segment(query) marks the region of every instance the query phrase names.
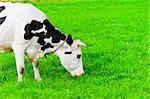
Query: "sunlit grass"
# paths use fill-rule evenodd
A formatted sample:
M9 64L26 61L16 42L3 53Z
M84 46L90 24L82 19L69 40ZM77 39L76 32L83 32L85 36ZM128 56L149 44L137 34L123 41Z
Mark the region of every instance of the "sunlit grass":
M44 57L40 61L40 72L42 76L42 82L40 83L35 82L33 76L33 72L31 63L25 59L26 67L23 82L18 84L16 81L17 75L15 66L15 62L13 53L0 54L0 98L18 98L22 97L27 98L49 98L84 98L99 99L103 98L108 99L116 98L139 99L148 99L150 96L149 76L148 74L150 70L149 66L148 43L148 12L147 13L148 4L146 0L89 0L82 0L74 2L34 2L33 4L45 12L51 22L67 35L67 34L71 33L74 38L78 38L87 44L87 47L83 49L83 62L85 71L85 75L81 77L76 78L72 78L68 72L61 66L58 58L53 55L49 55L47 61Z

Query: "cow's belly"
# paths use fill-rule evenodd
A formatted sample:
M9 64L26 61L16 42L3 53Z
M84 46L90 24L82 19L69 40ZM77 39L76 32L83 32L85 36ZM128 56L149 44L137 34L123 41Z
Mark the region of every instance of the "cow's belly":
M9 38L12 36L8 37L7 35L1 35L0 33L0 53L3 52L4 52L12 51L12 38Z
M10 27L6 27L6 26L0 27L0 51L4 52L3 51L8 51L13 48L11 48L12 47L12 44L14 40L14 35L16 34L13 31ZM7 30L5 30L7 28ZM7 25L8 26L8 25ZM4 28L5 28L5 29Z
M8 52L12 51L12 48L11 47L1 46L0 44L0 53Z

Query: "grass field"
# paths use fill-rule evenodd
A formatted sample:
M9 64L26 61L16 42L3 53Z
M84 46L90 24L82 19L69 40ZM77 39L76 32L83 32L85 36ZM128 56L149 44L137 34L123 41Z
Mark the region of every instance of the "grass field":
M38 83L34 80L32 67L31 63L27 60L25 60L26 66L24 77L22 82L18 84L16 82L17 76L14 57L13 53L0 54L0 99L7 99L23 98L27 99L42 98L59 99L63 98L74 99L88 99L86 98L95 99L150 99L150 63L149 59L150 55L148 52L149 48L149 41L150 36L149 32L148 11L148 0L79 0L70 2L68 0L64 2L31 2L36 6L45 12L51 22L67 35L67 34L71 33L74 38L79 38L87 44L87 48L83 48L83 58L84 68L86 73L84 76L76 78L72 78L68 72L61 66L58 58L53 55L49 55L47 61L44 57L40 61L40 71L42 78L42 82Z

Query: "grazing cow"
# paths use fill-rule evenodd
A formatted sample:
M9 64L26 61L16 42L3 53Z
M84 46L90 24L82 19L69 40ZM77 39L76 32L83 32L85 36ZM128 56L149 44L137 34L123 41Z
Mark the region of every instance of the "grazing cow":
M84 72L82 62L82 56L81 47L87 46L84 43L79 40L74 40L73 42L71 35L66 36L55 27L49 22L46 16L43 12L32 5L30 4L14 3L6 2L8 3L0 2L0 52L13 51L15 55L17 72L18 74L18 81L22 81L22 77L24 70L25 66L24 65L24 56L28 56L27 57L32 63L34 72L34 76L36 80L40 80L41 79L38 68L38 59L42 57L47 54L53 53L57 55L60 59L61 63L68 72L73 76L79 76L83 74Z

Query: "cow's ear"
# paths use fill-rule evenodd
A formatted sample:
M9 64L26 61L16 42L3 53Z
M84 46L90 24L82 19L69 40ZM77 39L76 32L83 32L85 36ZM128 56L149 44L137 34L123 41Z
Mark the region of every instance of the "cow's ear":
M86 47L86 44L82 42L78 39L77 38L76 43L79 48L82 47Z
M73 44L73 40L71 34L69 34L66 41L70 46Z
M75 39L72 45L73 48L79 48L86 47L86 44L82 42L78 39L76 41Z

